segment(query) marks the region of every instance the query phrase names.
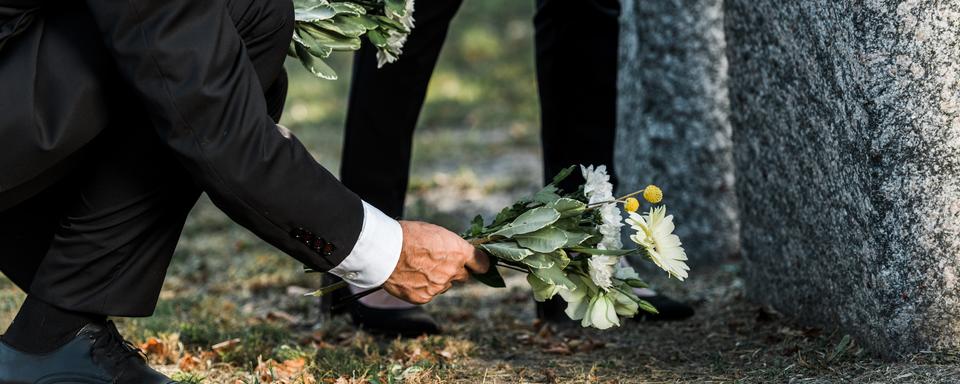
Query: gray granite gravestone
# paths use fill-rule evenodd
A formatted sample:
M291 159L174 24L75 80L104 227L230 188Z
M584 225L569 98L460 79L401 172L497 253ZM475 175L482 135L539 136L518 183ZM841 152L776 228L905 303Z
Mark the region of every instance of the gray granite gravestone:
M616 164L622 192L634 191L652 182L664 189L667 209L674 214L678 232L693 264L728 259L739 251L730 126L728 121L727 74L721 0L667 0L661 1L623 0L622 4L617 147Z
M730 78L730 98L742 228L742 244L750 295L804 321L830 327L837 326L876 351L891 357L922 350L960 350L960 121L960 2L925 0L819 0L815 1L727 0L725 11Z

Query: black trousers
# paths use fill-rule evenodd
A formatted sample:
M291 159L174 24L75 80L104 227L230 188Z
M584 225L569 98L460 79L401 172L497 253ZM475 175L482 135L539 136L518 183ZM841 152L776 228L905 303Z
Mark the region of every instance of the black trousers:
M563 168L576 164L606 164L613 175L613 151L616 120L616 101L619 18L619 0L536 0L537 9L535 19L536 63L542 118L541 131L545 177L548 181ZM417 0L415 14L416 24L399 61L377 69L376 49L366 42L355 57L353 79L349 102L341 175L343 183L362 198L393 217L402 217L404 198L407 191L413 133L425 96L428 83L452 19L463 0ZM582 182L578 171L566 183L567 188Z
M147 121L141 105L135 103L136 98L121 89L110 97L116 106L103 133L81 151L68 172L57 183L18 205L0 212L0 271L31 296L64 309L111 316L150 316L154 310L166 271L188 213L195 204L201 192L184 170L180 168ZM292 33L293 9L290 0L225 0L224 4L244 41L248 55L254 64L273 118L279 120L287 91L287 80L283 64ZM45 16L47 23L88 19L82 8ZM82 42L94 49L102 41L92 39ZM91 21L71 28L95 28ZM119 79L105 78L105 82L119 82Z

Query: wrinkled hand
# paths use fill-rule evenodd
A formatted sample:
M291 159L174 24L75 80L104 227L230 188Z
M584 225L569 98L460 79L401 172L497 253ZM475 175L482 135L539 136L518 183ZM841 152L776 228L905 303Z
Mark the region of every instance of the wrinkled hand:
M453 282L460 282L469 279L469 270L478 273L485 273L489 267L489 259L485 254L457 235L441 227L429 223L409 221L400 221L403 232L403 245L398 263L392 274L383 285L384 289L395 297L416 304L424 304L429 302L436 296L452 287Z

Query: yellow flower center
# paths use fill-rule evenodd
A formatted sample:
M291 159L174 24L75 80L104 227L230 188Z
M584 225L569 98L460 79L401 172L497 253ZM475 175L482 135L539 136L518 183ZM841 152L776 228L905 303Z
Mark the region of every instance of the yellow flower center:
M627 198L624 204L624 207L626 211L631 212L635 212L639 209L640 205L640 203L636 198L630 197L632 198Z
M663 194L661 189L654 185L648 185L643 191L643 196L645 200L653 204L656 204L661 202L663 198Z

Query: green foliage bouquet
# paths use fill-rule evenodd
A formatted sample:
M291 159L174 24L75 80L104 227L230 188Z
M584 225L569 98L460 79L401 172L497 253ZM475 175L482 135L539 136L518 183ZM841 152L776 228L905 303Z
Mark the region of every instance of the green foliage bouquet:
M666 215L665 206L652 207L646 215L636 213L641 203L634 196L641 195L652 204L662 201L662 193L655 185L619 198L614 198L605 166L579 167L586 181L577 191L565 192L556 186L574 171L574 167L564 170L548 185L531 197L525 198L502 210L489 225L485 225L482 217L478 216L464 235L466 239L492 256L493 267L486 274L474 276L477 280L494 287L506 286L497 267L524 272L536 301L545 301L559 294L568 304L566 313L572 320L580 320L582 326L606 329L620 324L620 317L633 317L640 310L656 313L656 309L634 293L633 288L647 287L631 266L620 259L630 255L643 255L681 282L687 275L686 255L679 239L673 232L673 217ZM636 246L625 250L621 242L622 213L620 206L629 214L626 221L634 231L630 238Z
M337 80L337 73L324 61L335 51L355 51L361 47L361 37L365 36L378 50L378 60L380 66L396 61L401 53L407 37L414 27L414 0L294 0L295 28L289 54L298 59L313 74L324 79Z

